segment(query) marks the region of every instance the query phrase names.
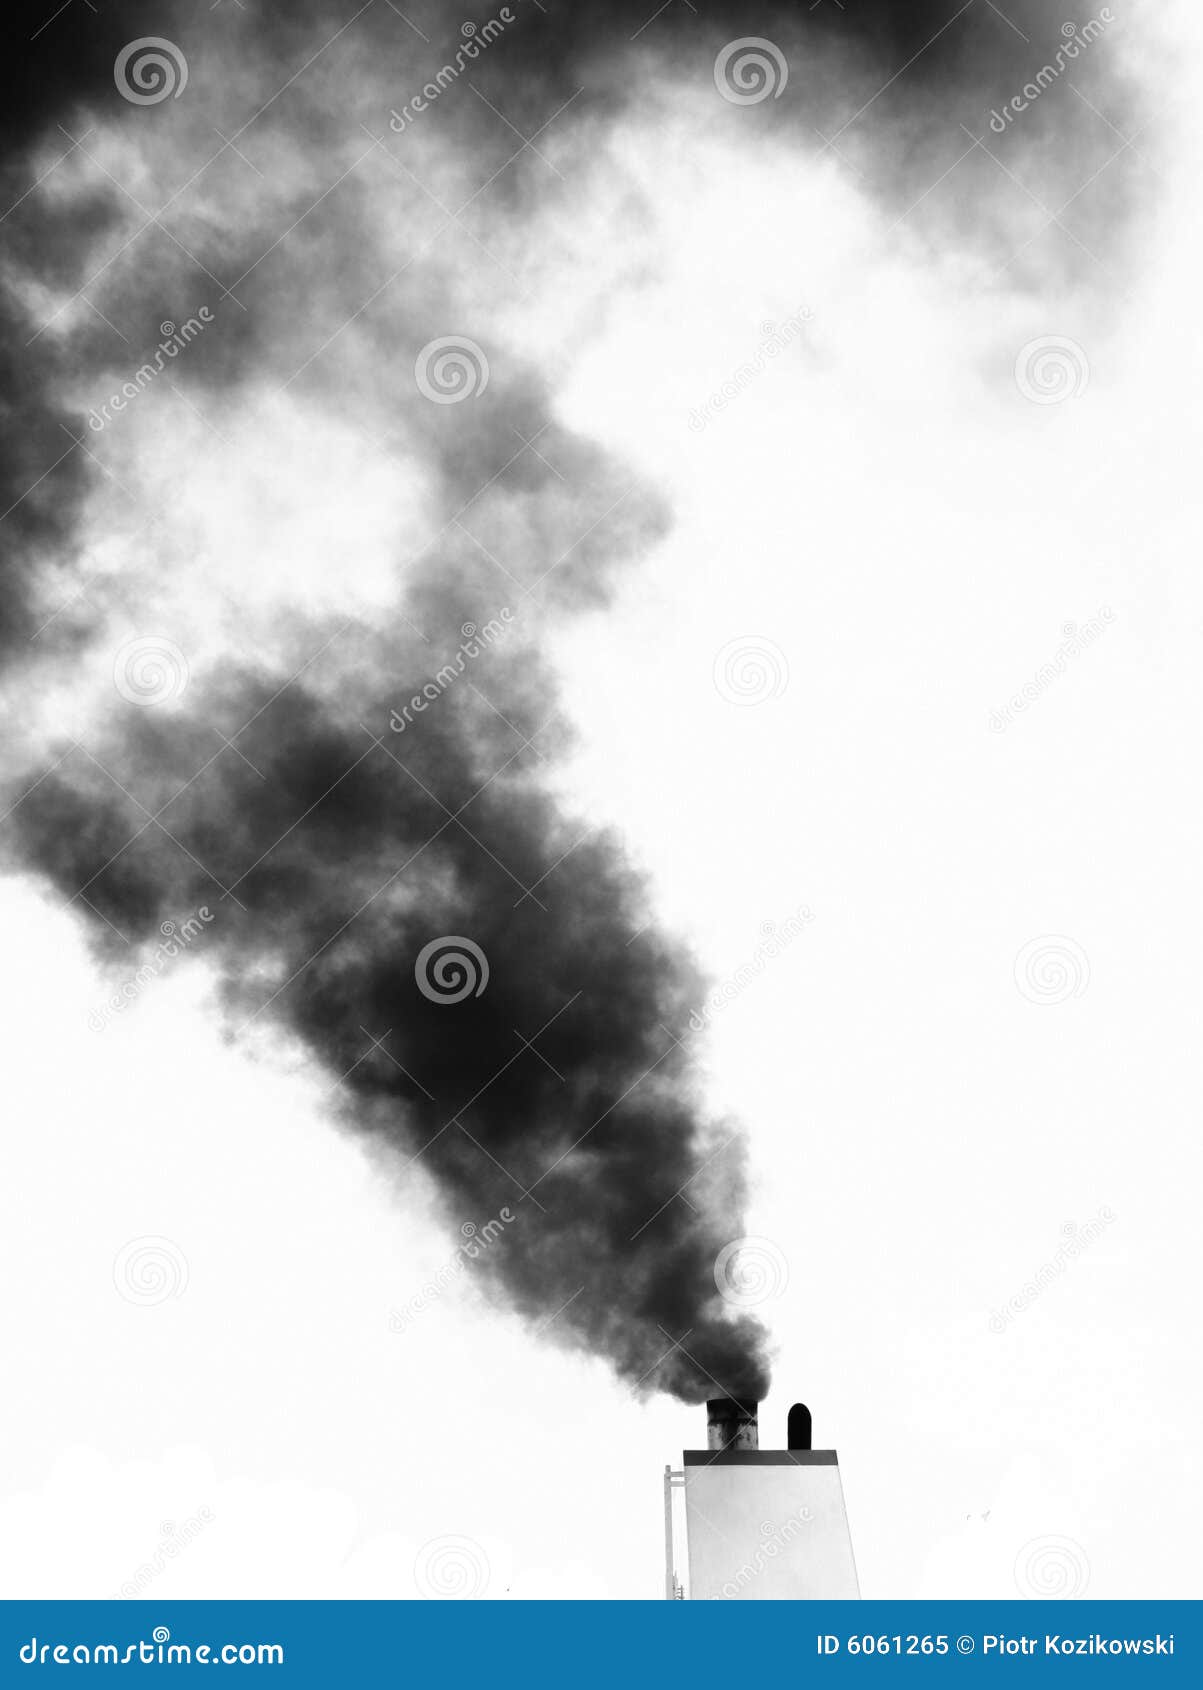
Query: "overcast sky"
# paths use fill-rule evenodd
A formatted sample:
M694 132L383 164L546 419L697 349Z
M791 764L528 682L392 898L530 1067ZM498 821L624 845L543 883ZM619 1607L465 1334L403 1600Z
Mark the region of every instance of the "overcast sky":
M140 773L129 719L174 722L231 658L276 672L312 629L354 614L378 629L424 580L419 545L439 498L424 454L386 438L391 389L413 391L411 348L382 363L391 321L347 329L333 366L306 381L301 363L422 240L446 240L406 303L450 287L447 333L484 323L498 386L525 360L546 383L548 414L673 514L603 596L531 615L573 739L539 776L582 830L610 829L648 879L654 921L690 945L719 994L682 1038L710 1121L744 1131L773 1373L761 1441L781 1445L791 1401L812 1405L816 1446L838 1448L863 1596L1028 1595L1033 1543L1094 1597L1186 1596L1197 1584L1196 1114L1199 595L1194 450L1200 353L1193 329L1200 26L1187 7L1118 6L1084 68L1040 93L1063 117L1015 116L1073 140L1053 156L1017 144L1013 173L983 156L992 108L933 164L921 123L839 146L724 101L711 80L650 80L628 105L550 124L522 181L475 223L444 235L423 191L374 156L356 200L252 306L278 312L185 373L234 308L214 287L215 326L87 442L97 461L82 506L83 549L39 591L97 619L79 647L10 671L11 804L49 768L61 738L125 746L123 770ZM117 1013L104 1007L154 946L97 949L97 926L28 855L0 883L6 954L0 1008L8 1074L0 1246L10 1286L1 1330L13 1364L0 1443L0 1562L10 1596L399 1596L439 1594L439 1564L488 1597L660 1595L662 1469L704 1440L704 1410L629 1390L602 1358L556 1347L557 1308L523 1319L452 1259L465 1233L497 1215L438 1199L422 1159L371 1156L340 1114L339 1074L289 1026L232 1011L218 898L186 945ZM208 256L270 246L302 188L350 166L371 94L380 138L410 76L368 66L366 48L312 97L327 119L353 85L346 123L289 156L290 119L251 128L179 227ZM39 189L70 214L116 179L155 206L181 181L180 161L267 70L233 63L228 86L185 109L222 44L207 35L156 145L152 111L95 110L95 133ZM55 397L86 417L190 308L163 247L113 285L139 305L131 343L55 370ZM92 307L70 298L101 260L83 239L38 279L22 259L21 303L71 350ZM472 172L470 142L434 109L389 144L440 195ZM182 694L144 706L113 685L118 653L150 638ZM332 650L313 675L329 698L379 655ZM513 583L478 575L477 620L499 614ZM507 685L504 651L472 659L480 692ZM96 240L114 250L142 221L125 203ZM819 72L791 59L795 89Z

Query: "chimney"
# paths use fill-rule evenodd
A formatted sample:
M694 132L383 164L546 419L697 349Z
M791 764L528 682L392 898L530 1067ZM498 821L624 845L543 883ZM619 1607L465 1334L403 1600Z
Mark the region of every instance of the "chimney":
M666 1469L664 1483L666 1555L664 1592L669 1599L809 1599L844 1602L860 1596L836 1450L813 1448L811 1413L805 1403L794 1403L788 1413L788 1448L760 1448L757 1400L720 1396L707 1401L708 1448L685 1449L680 1470ZM682 1507L674 1507L673 1490L680 1489Z
M787 1448L791 1451L809 1451L812 1447L812 1418L808 1407L801 1403L796 1403L789 1409L787 1425Z
M758 1402L751 1400L723 1397L707 1400L707 1443L710 1450L755 1450L759 1449L758 1426Z

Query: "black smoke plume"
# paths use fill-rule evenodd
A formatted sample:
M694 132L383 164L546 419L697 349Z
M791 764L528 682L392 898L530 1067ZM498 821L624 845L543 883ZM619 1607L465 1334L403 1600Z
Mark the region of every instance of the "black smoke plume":
M818 118L876 157L885 198L922 186L936 159L1043 59L1051 32L1042 5L917 4L669 6L515 1L513 21L425 116L418 153L398 153L388 115L502 9L427 5L311 3L214 12L173 5L78 8L47 24L40 8L11 8L30 45L1 104L10 239L3 271L3 638L14 733L3 841L10 866L54 885L92 924L98 949L127 969L165 927L203 908L234 1026L273 1025L300 1039L339 1083L342 1114L393 1165L421 1165L455 1227L511 1215L479 1268L539 1328L602 1355L637 1388L759 1399L768 1388L765 1333L717 1294L715 1257L746 1229L742 1142L701 1101L686 1027L706 988L684 949L659 932L621 840L561 812L549 785L565 738L546 652L561 616L605 605L617 577L662 536L669 516L653 488L558 423L543 371L505 352L451 374L480 387L471 402L439 405L413 387L424 347L471 321L481 340L490 326L463 265L548 194L525 140L569 101L568 132L622 121L660 77L710 91L717 123L747 120L813 149ZM96 652L111 665L119 613L149 590L145 571L95 570L83 558L115 512L148 517L153 575L172 578L171 511L144 511L139 457L67 391L114 392L153 323L188 320L203 299L214 319L171 376L217 433L270 390L344 421L423 487L430 539L411 556L399 546L390 608L332 616L298 602L268 629L230 625L161 710L139 708L137 673L85 739L54 739L33 722L28 699ZM722 104L713 84L716 51L740 35L771 39L786 56L803 103ZM125 101L113 80L117 53L140 35L176 40L189 60L189 88L151 108ZM456 222L454 262L437 247L441 195L415 183L411 160L441 188L466 178L476 190ZM368 261L385 253L385 193L417 233L393 276ZM355 564L337 535L328 543L331 578ZM496 210L470 209L496 181ZM1041 112L1024 145L1051 131Z

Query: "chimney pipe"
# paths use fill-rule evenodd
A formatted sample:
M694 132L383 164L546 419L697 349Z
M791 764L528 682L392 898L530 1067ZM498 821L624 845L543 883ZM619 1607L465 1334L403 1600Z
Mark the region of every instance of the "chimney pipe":
M707 1400L707 1443L710 1450L755 1450L759 1448L758 1427L758 1403L753 1400L723 1397Z
M812 1446L812 1419L810 1411L805 1404L797 1403L789 1409L787 1425L787 1448L792 1451L809 1451Z

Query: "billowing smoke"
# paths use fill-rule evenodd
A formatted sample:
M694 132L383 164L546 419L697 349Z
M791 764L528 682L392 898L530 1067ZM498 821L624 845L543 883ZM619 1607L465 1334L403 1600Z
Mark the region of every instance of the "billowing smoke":
M656 489L557 420L555 352L523 346L501 326L524 237L570 188L543 155L555 144L577 160L657 91L713 101L713 119L878 161L872 190L901 211L1066 38L1035 3L806 6L528 3L463 12L454 5L283 5L246 10L130 5L46 22L28 7L33 71L4 105L10 238L0 344L4 399L3 644L15 730L3 838L10 866L52 883L93 926L98 951L125 969L173 926L203 922L235 1029L269 1026L299 1038L339 1084L340 1111L392 1167L421 1167L453 1226L509 1214L480 1264L501 1295L556 1338L604 1355L637 1388L760 1398L768 1386L765 1333L716 1291L715 1258L746 1230L743 1144L700 1098L688 1022L707 990L687 952L656 928L645 886L614 833L566 813L554 795L556 760L567 742L548 656L562 617L605 607L615 580L662 536L670 516ZM311 455L315 422L348 453L343 504L321 502L335 467ZM1000 233L982 199L941 214L984 250ZM308 545L317 527L324 570L292 582L281 531ZM76 689L90 701L69 735L52 726ZM1038 109L1017 146L1037 151L1053 120ZM160 42L123 67L122 50L144 35Z

